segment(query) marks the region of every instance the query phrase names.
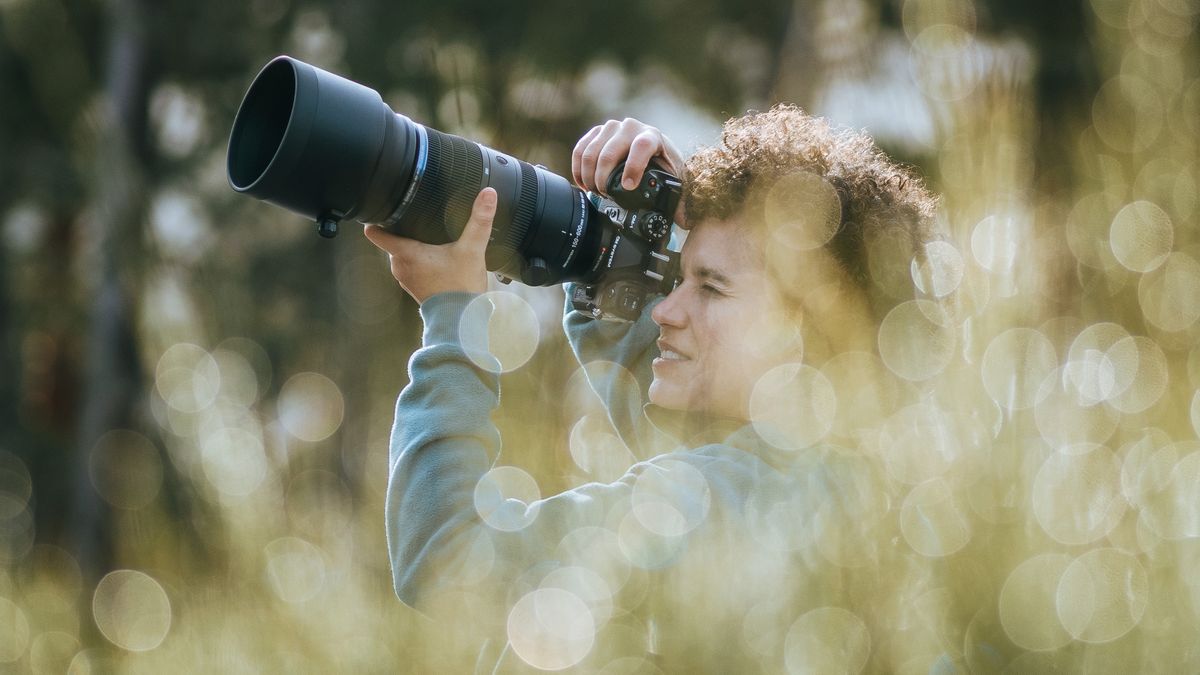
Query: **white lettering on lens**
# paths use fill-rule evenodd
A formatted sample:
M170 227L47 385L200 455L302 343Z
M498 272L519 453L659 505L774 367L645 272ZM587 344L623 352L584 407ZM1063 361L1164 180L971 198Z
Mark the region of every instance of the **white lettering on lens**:
M579 192L580 208L579 207L580 217L575 229L575 233L570 244L570 250L562 265L564 269L569 266L578 248L586 222L587 206L586 197L583 192Z

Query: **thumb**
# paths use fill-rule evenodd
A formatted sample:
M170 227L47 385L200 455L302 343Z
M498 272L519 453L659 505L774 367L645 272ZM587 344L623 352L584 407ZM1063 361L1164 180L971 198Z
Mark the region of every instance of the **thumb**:
M470 216L458 241L464 245L472 248L485 249L488 242L497 206L497 194L494 188L486 187L478 194L474 202Z

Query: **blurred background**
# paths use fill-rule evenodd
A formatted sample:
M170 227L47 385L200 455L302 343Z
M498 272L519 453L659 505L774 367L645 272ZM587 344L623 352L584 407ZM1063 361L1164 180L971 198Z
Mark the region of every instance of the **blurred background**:
M865 128L893 156L914 165L943 198L941 218L953 237L920 274L962 300L945 362L884 363L904 379L977 394L990 448L1049 457L1064 443L1094 442L1109 453L1101 468L1054 464L1027 493L1000 490L958 505L966 520L1031 532L1012 561L979 560L1010 596L991 608L1012 643L987 665L1031 672L1058 662L1154 669L1147 644L1174 660L1199 657L1179 641L1197 630L1194 541L1200 532L1200 466L1195 446L1200 378L1200 249L1196 234L1200 156L1200 3L1196 0L653 0L649 2L423 2L259 0L202 3L173 0L0 0L0 669L21 672L418 672L472 670L475 653L458 647L454 631L404 608L393 595L384 536L383 507L391 413L421 331L415 306L392 281L385 261L351 225L332 242L317 237L314 224L231 191L225 176L226 142L236 108L253 76L273 55L286 53L376 88L396 111L443 131L459 134L569 176L573 142L595 123L632 116L660 127L687 152L717 140L723 119L786 100L847 127ZM529 473L543 496L592 479L610 480L634 459L622 447L588 455L571 432L599 419L560 331L562 290L508 288L539 320L511 339L528 348L502 380L507 404L496 417L506 440L501 462ZM1135 582L1111 598L1116 623L1100 633L1085 620L1031 636L1017 625L1039 605L1039 575L1066 570L1072 560ZM962 672L973 663L968 614L927 657L912 657L912 672ZM1122 507L1111 525L1080 525L1047 494ZM1056 372L1075 386L1067 400L1038 384ZM1080 649L1126 640L1098 661ZM958 552L910 542L927 559ZM976 485L958 477L947 495Z

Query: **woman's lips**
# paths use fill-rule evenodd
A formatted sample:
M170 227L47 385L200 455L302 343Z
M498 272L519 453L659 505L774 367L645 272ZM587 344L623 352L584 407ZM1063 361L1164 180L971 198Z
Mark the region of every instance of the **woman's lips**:
M652 363L652 369L657 370L670 368L691 360L691 358L677 349L669 343L659 340L658 345L660 349L660 356L654 359Z
M660 339L656 342L660 350L660 358L667 360L690 360L691 357L680 350L670 343Z

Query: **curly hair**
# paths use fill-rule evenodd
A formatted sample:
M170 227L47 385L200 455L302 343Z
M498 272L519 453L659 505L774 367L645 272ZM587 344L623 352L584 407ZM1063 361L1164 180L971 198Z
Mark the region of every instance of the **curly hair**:
M923 244L938 238L933 227L937 200L915 173L889 159L864 132L832 127L825 119L810 116L794 105L780 104L765 112L752 112L726 121L719 144L701 149L687 161L684 208L688 221L723 220L736 216L748 225L768 221L772 187L795 191L788 183L789 177L805 176L823 186L831 198L836 193L828 240L824 244L849 279L866 291L871 275L868 250L872 241L882 237L902 245L904 263L923 256ZM793 207L804 203L793 200Z

